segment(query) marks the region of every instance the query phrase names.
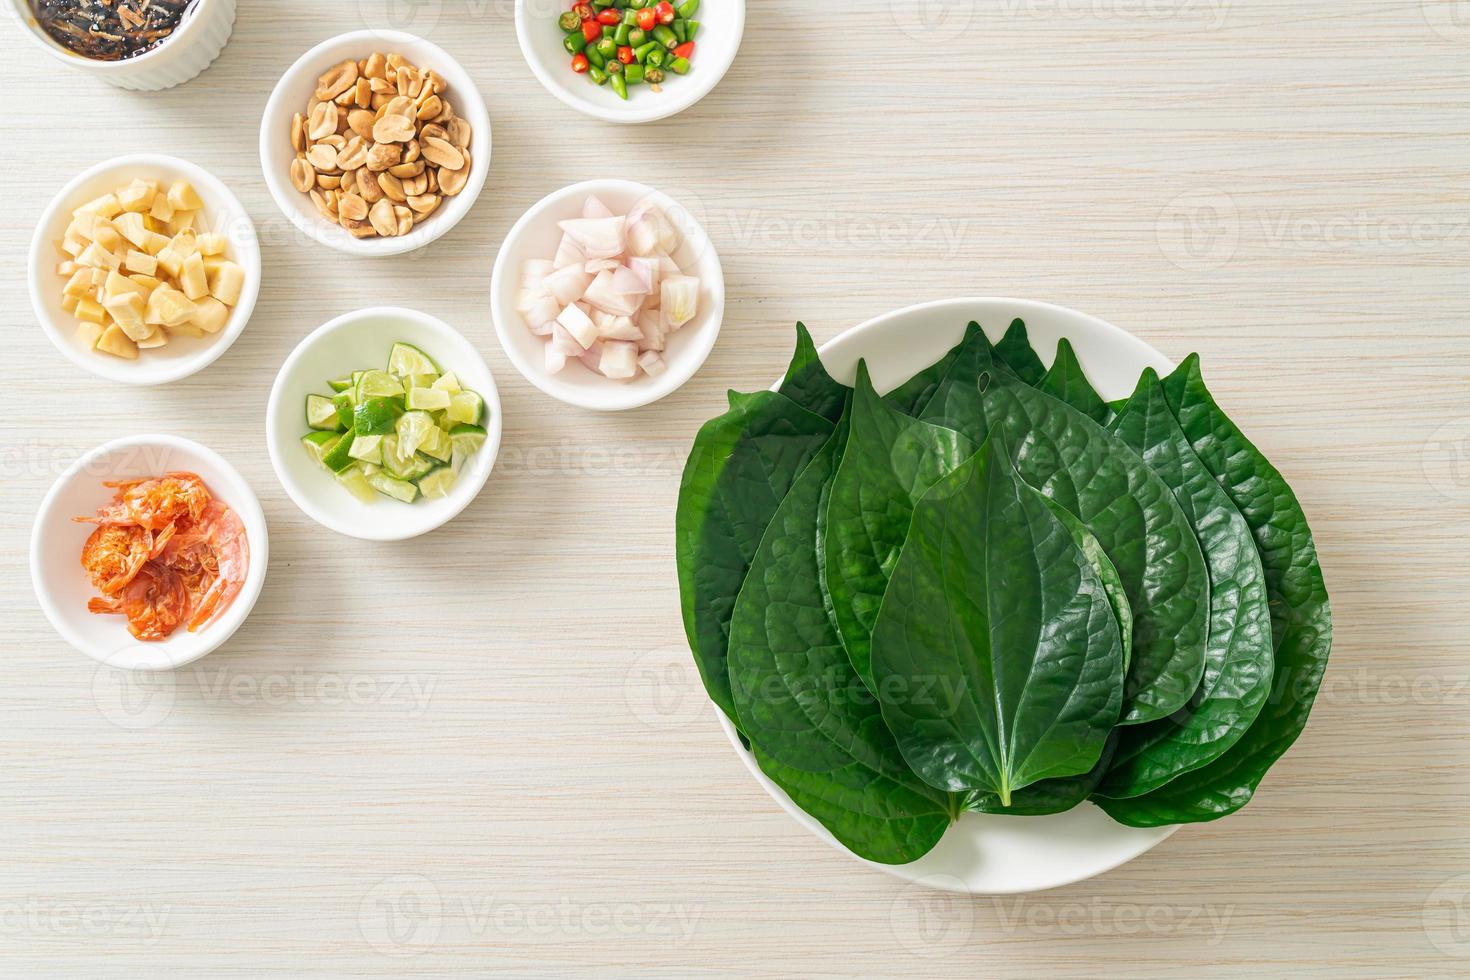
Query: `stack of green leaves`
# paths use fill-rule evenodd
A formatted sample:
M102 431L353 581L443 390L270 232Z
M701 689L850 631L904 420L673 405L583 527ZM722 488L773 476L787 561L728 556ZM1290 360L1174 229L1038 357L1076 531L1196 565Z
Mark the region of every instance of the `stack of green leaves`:
M764 773L856 855L882 863L906 863L926 854L964 810L1025 816L1062 812L1089 799L1119 823L1141 827L1213 820L1238 810L1305 726L1332 641L1329 601L1305 516L1283 477L1214 403L1194 355L1166 378L1145 370L1131 398L1110 405L1096 393L1067 340L1046 370L1018 319L994 346L976 323L946 356L883 397L861 363L853 389L831 379L801 324L794 360L779 390L730 395L730 410L701 428L684 473L677 515L678 568L685 629L709 696L734 723Z

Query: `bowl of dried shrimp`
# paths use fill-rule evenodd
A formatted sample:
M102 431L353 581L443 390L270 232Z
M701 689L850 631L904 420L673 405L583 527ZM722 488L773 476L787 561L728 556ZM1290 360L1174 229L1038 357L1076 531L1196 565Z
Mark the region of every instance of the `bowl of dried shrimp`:
M165 435L150 435L113 440L87 453L69 467L49 491L34 522L31 543L31 577L41 607L56 630L72 646L103 664L123 669L164 670L185 665L217 649L245 622L261 591L267 570L268 542L266 522L255 494L236 470L217 453L188 439Z

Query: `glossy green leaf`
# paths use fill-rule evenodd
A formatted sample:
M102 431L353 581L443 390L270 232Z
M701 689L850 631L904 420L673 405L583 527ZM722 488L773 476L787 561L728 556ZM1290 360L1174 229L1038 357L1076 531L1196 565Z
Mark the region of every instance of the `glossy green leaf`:
M1138 797L1156 790L1176 777L1216 760L1238 741L1258 715L1270 689L1272 674L1272 643L1264 575L1250 530L1239 512L1191 448L1169 407L1157 374L1146 369L1131 400L1110 429L1135 450L1173 491L1202 546L1210 581L1210 624L1203 681L1188 704L1166 720L1124 729L1112 767L1098 789L1099 795L1118 799Z
M1035 387L1040 386L1047 372L1045 367L1031 344L1026 326L1022 319L1016 318L1012 322L1001 340L995 346L995 353L1014 375L1024 382Z
M1013 792L1044 779L1084 774L1097 763L1122 703L1123 655L1118 625L1098 574L1044 500L1019 478L998 436L929 490L915 508L908 538L895 568L872 636L872 669L883 714L910 768L929 784L954 792L989 791L1009 806Z
M859 364L848 441L830 491L824 522L824 581L831 600L831 610L851 662L870 690L876 690L869 664L870 636L893 568L905 541L915 503L934 483L975 452L975 445L955 430L923 422L890 407L873 389L865 364Z
M1200 548L1171 491L1130 448L1082 413L1017 379L994 362L989 344L978 325L971 324L965 339L951 353L953 361L920 412L923 419L955 428L974 440L990 432L1001 435L1023 480L1077 516L1102 544L1125 586L1134 620L1132 655L1126 686L1123 724L1138 724L1166 717L1189 701L1203 674L1208 612L1208 584Z
M784 786L796 802L819 819L851 849L903 846L903 861L918 858L937 838L920 831L923 850L913 852L913 831L905 828L894 842L893 815L928 816L953 810L959 805L917 778L908 768L883 721L878 704L854 672L828 614L819 583L817 522L824 489L835 471L846 428L842 422L825 447L804 470L778 508L753 561L732 618L729 657L732 691L740 726L757 750L760 767ZM797 773L824 775L823 781L798 778Z
M832 378L825 368L808 331L803 323L797 322L797 339L795 352L779 391L802 407L835 423L843 414L851 389Z
M1124 729L1114 728L1107 740L1097 762L1088 772L1072 776L1043 780L1013 792L1010 806L1004 806L995 793L976 792L962 796L962 808L969 811L1010 816L1038 816L1066 812L1089 798L1108 769L1118 740L1118 733Z
M744 395L731 392L732 410L706 423L697 436L683 474L676 516L676 557L684 627L709 697L730 717L734 718L726 653L730 618L737 596L764 531L792 483L833 432L832 423L773 391Z
M1046 375L1036 387L1072 407L1101 425L1106 425L1113 414L1112 410L1091 385L1069 341L1063 337L1058 343L1056 357Z
M860 858L886 864L910 863L929 852L939 841L956 815L942 802L947 796L915 790L908 785L877 774L858 764L816 774L784 766L755 747L754 754L760 768L799 807L820 822L835 838Z
M1305 727L1330 653L1332 630L1330 605L1307 519L1286 480L1220 409L1202 381L1197 355L1192 355L1162 383L1170 406L1194 450L1249 525L1263 566L1272 623L1274 668L1271 692L1264 707L1246 733L1219 760L1179 777L1150 794L1108 809L1113 818L1136 827L1211 820L1232 813L1248 803L1265 772L1288 749Z
M1050 498L1043 495L1043 499L1052 510L1054 515L1068 531L1083 554L1093 565L1103 586L1119 626L1123 647L1125 671L1131 662L1133 618L1125 587L1115 567L1098 540L1072 513Z

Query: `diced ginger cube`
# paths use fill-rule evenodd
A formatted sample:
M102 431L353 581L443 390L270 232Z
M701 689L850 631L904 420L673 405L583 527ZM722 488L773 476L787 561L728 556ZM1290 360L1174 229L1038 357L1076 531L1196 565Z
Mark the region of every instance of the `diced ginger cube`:
M62 310L68 313L75 313L79 302L79 297L75 295L67 295L62 298L61 304Z
M140 213L148 211L152 206L158 191L157 184L139 179L134 179L132 183L117 193L117 198L124 212Z
M188 321L196 314L197 307L185 294L167 285L161 285L149 295L146 310L145 319L147 323L171 326Z
M216 333L226 325L230 315L230 309L214 297L210 296L198 302L196 312L189 322L206 333L211 334Z
M89 243L81 239L74 237L65 237L58 247L60 251L75 258L83 252Z
M79 207L73 213L75 217L85 214L96 215L105 218L111 218L121 213L123 209L116 194L110 193L93 200Z
M152 332L144 338L136 338L135 342L140 349L152 349L161 347L167 344L169 335L163 327L151 327Z
M129 212L121 215L112 223L118 232L129 242L135 246L142 246L148 233L143 215Z
M75 297L81 297L87 295L93 287L90 268L80 268L69 278L62 291L64 296Z
M78 324L76 332L77 341L89 350L95 348L104 331L100 324L84 321Z
M199 252L204 256L214 256L221 255L226 251L227 243L224 234L208 233L197 237Z
M128 277L139 285L139 289L145 294L150 293L161 285L161 281L153 276L142 274L135 274Z
M76 272L79 267L75 261L69 259L58 262L56 269L57 275L64 277L69 278Z
M160 220L150 215L145 215L143 219L145 230L167 236L169 230L169 219Z
M173 218L175 211L166 194L159 194L154 198L149 212L149 216L164 225Z
M116 227L109 222L98 222L94 239L95 244L109 251L117 251L123 246L123 239Z
M154 327L144 323L145 302L142 294L135 292L128 292L110 296L102 302L104 307L131 340L137 341L148 337L153 331Z
M115 255L94 242L88 245L84 251L75 258L78 264L91 268L102 269L110 269L118 267L119 263Z
M158 263L156 257L136 250L129 250L125 256L124 267L130 272L137 273L148 276L153 276L157 269Z
M203 202L189 183L184 180L178 180L170 188L167 196L169 204L177 211L184 210L197 210L203 207Z
M79 297L74 314L80 320L100 324L106 323L107 314L104 308L96 301L89 297Z
M196 324L192 321L163 328L170 336L183 336L193 338L202 338L207 336L206 332Z
M146 235L142 245L143 250L151 255L156 256L170 244L170 240L167 236L160 233L150 231Z
M146 291L128 277L116 271L110 271L103 286L103 296L111 296L126 293L135 293L141 295Z
M194 229L197 213L196 211L177 211L168 223L168 230L170 234L177 235L185 231Z
M202 257L196 252L187 257L182 264L179 280L179 288L189 299L197 301L208 295L209 291L207 277L204 267Z
M159 265L169 277L176 278L180 275L184 261L188 256L197 252L197 239L192 231L185 230L174 237L163 250L156 254Z
M239 303L245 282L245 274L243 268L233 262L226 261L220 265L216 271L208 277L209 293L227 306L233 307Z
M96 349L125 359L131 360L138 358L138 348L135 342L125 334L120 326L112 323L104 332L97 342Z

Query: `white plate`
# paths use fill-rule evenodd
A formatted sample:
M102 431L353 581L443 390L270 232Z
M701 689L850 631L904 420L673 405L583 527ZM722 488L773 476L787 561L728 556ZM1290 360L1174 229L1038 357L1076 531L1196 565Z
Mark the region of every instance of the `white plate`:
M384 307L359 310L331 321L304 338L281 367L269 397L266 420L267 442L273 466L286 492L304 513L336 532L367 540L402 540L430 532L456 517L481 491L493 467L502 435L502 412L497 388L488 366L473 345L444 321L414 310ZM381 495L370 504L357 499L307 453L300 440L308 431L303 408L308 394L331 395L328 381L360 370L385 368L395 341L417 346L445 372L453 371L463 387L477 392L485 402L487 443L469 461L446 497L405 503Z
M716 712L728 737L750 771L773 798L802 825L856 861L921 886L970 894L1015 894L1068 885L1111 870L1149 850L1177 830L1177 826L1146 829L1123 827L1090 802L1055 816L1015 817L967 812L949 829L934 850L908 865L884 865L857 858L760 771L753 756L741 746L735 728L722 713ZM997 298L945 300L906 308L869 320L820 347L823 362L833 376L848 385L854 381L858 359L866 359L875 387L882 392L897 386L939 358L961 340L968 322L977 321L996 342L1016 316L1023 319L1042 362L1051 363L1059 338L1070 340L1091 382L1106 400L1128 397L1146 366L1166 375L1175 366L1158 351L1117 327L1077 311L1034 301Z
M238 471L215 452L195 442L170 435L147 435L114 440L87 453L60 476L44 500L33 525L30 558L33 584L42 609L61 636L75 648L102 663L121 669L152 670L169 669L193 662L222 645L248 617L263 587L268 563L268 529L256 496ZM88 600L97 595L79 561L80 552L95 526L73 521L74 517L95 515L97 509L111 501L114 493L103 482L161 475L177 471L193 472L201 477L213 495L236 512L245 527L251 555L245 584L228 609L196 634L182 627L164 641L143 643L130 636L123 616L92 614L87 609Z

